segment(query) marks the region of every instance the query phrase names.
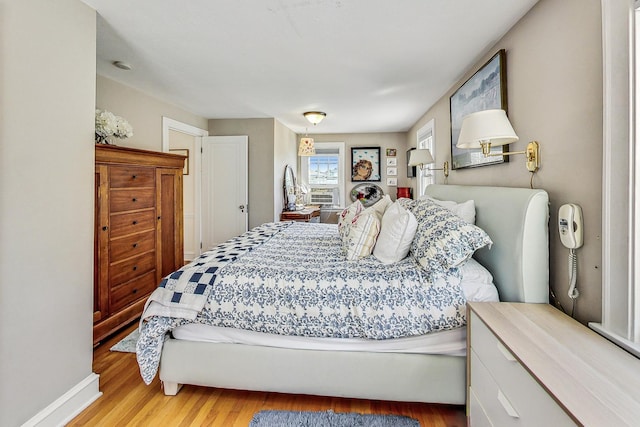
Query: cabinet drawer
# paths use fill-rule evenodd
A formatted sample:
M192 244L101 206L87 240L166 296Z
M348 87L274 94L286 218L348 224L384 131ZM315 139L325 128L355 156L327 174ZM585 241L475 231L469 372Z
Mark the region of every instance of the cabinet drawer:
M471 322L471 354L477 358L471 358L471 387L477 391L478 396L485 392L485 388L474 383L474 377L478 380L482 378L481 372L484 368L498 389L501 403L506 399L523 420L535 420L540 423L554 426L575 425L569 416L528 372L477 316L472 311ZM480 399L488 413L491 412L481 397ZM493 398L498 398L497 392ZM544 418L539 418L544 413ZM474 376L474 371L478 371ZM479 361L482 363L473 363Z
M110 270L110 278L109 283L111 287L113 287L155 269L156 259L156 253L154 251L116 264L112 264Z
M155 206L155 189L151 188L129 188L125 189L116 189L110 191L110 207L111 213L142 209L153 207Z
M126 235L135 233L146 230L155 229L156 225L156 219L155 210L151 209L146 211L128 213L113 215L110 218L110 226L111 230L110 235L111 238L117 238Z
M112 166L110 169L110 188L137 187L154 187L155 183L155 169L151 168L134 166Z
M130 281L124 283L112 289L110 293L110 311L113 313L141 298L145 297L154 290L157 284L155 277L155 269Z
M155 250L155 230L149 230L151 231L132 235L119 239L111 241L110 250L110 259L112 263L147 252Z
M474 390L470 388L468 397L469 417L469 427L493 427L493 426L487 415L485 410L476 395Z

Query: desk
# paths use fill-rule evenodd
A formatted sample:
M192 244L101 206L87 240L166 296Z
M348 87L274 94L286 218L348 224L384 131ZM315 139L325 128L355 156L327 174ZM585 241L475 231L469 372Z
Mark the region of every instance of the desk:
M283 221L315 222L320 222L320 206L309 205L311 206L306 206L303 210L293 211L284 211L281 213L280 220Z

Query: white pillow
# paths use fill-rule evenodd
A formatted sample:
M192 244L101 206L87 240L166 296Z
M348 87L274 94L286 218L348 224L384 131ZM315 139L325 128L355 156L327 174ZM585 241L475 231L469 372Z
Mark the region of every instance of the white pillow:
M441 206L446 208L466 221L467 223L475 225L475 217L476 213L474 200L469 200L465 202L459 203L452 201L446 201L435 199L429 196L421 196L419 200L429 199Z
M365 209L364 212L368 212L373 211L377 214L379 220L381 220L386 211L389 206L393 204L393 203L388 195L383 195L385 196L371 206Z
M464 294L467 301L498 302L499 298L498 292L493 281L493 277L490 272L474 259L470 258L467 262L461 264L458 268L462 276L461 285Z
M342 246L346 256L347 260L353 261L371 255L379 233L381 224L375 212L372 211L368 212L364 212L357 216L351 221L351 225L347 227L348 231L342 240Z
M400 203L392 203L387 209L382 219L382 224L380 233L373 251L374 256L384 264L390 264L404 259L408 253L418 225L416 218L411 212L403 208Z

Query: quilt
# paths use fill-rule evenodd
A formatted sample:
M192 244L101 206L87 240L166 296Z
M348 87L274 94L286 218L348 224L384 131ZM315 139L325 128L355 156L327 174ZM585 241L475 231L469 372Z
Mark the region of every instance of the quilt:
M158 291L151 296L141 321L141 335L137 345L137 357L143 379L148 385L156 375L163 343L171 329L189 322L245 329L260 332L311 337L387 339L418 335L461 327L465 324L465 300L460 285L461 276L457 268L438 276L429 276L411 256L391 265L384 265L372 256L356 261L346 261L341 249L341 242L336 225L290 222L265 224L225 243L164 279Z

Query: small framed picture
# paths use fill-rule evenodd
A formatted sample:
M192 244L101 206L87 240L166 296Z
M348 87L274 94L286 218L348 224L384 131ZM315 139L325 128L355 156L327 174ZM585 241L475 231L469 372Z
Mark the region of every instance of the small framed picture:
M386 172L387 175L390 176L397 176L397 168L395 167L387 167Z
M396 149L391 148L387 148L386 151L386 156L391 157L395 157L397 152Z
M397 158L393 157L391 157L386 159L386 166L397 166Z
M397 186L397 178L387 178L387 186Z

